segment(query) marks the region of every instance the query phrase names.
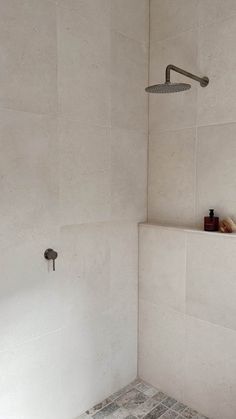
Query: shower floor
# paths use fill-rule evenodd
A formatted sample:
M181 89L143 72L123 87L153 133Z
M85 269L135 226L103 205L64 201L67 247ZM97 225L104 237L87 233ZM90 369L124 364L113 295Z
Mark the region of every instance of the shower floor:
M143 418L148 419L154 419L158 418L163 419L208 419L208 418L164 393L149 385L140 380L136 380L134 382L112 395L83 414L77 419L137 419Z

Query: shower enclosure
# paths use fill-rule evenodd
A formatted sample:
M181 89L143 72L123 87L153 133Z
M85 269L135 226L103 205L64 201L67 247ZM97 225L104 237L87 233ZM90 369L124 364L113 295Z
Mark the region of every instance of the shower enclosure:
M218 0L0 0L0 191L0 247L0 419L75 419L82 415L93 419L136 418L187 418L236 419L236 389L235 236L204 233L202 223L210 208L215 208L218 217L236 216L234 193L236 186L236 134L235 65L236 11L235 2ZM145 86L151 92L180 92L172 95L146 94ZM162 79L166 68L166 83L157 85ZM190 88L184 76L194 80Z

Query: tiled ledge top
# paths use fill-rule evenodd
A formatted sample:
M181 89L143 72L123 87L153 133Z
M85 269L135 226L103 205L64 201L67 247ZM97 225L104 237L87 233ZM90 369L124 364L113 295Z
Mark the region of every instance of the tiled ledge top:
M145 223L141 222L143 223L139 223L139 226L158 229L162 229L176 231L180 231L188 233L196 233L209 236L214 237L214 236L218 238L222 237L226 237L236 239L236 232L234 233L230 233L212 232L208 232L198 228L192 229L194 228L188 228L184 226L180 226L176 227L176 226L163 225L152 223Z

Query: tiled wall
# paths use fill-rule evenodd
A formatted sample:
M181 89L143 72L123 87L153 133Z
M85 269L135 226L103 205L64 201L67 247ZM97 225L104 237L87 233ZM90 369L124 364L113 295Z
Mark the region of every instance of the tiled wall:
M166 64L174 64L198 75L207 75L211 83L205 88L201 88L198 83L191 81L192 87L190 91L167 95L149 95L150 113L149 196L149 221L172 225L199 226L210 208L215 208L220 216L230 215L236 217L236 200L234 194L236 183L235 169L236 161L236 102L235 98L236 78L235 68L236 62L235 38L236 34L236 2L232 0L150 0L150 84L160 83L164 82ZM182 76L171 72L172 81L189 81Z
M214 419L235 419L236 415L236 311L235 303L236 297L236 267L235 262L236 236L157 226L142 224L140 228L140 281L139 286L140 294L139 307L140 311L139 348L139 374L141 378Z
M0 371L0 419L72 419L92 405L126 384L136 376L137 316L137 222L146 219L147 97L143 89L147 84L148 0L36 0L0 0L0 186L1 194L0 217ZM49 271L42 254L47 247L55 248L59 255L56 264L56 272Z

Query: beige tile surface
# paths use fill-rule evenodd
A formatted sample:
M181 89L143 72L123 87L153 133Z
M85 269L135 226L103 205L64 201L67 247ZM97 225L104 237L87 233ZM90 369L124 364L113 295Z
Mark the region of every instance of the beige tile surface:
M148 98L145 89L148 78L147 63L148 57L148 51L146 46L132 39L128 39L122 34L112 31L111 38L111 78L110 82L111 96L111 123L113 127L125 128L145 131L147 128L147 104Z
M145 132L141 132L134 130L112 128L111 131L111 217L114 219L134 219L141 221L146 219L146 207L147 169L147 137Z
M109 125L110 110L109 75L109 64L110 44L109 27L103 25L101 20L89 25L89 20L81 14L79 10L63 8L59 8L58 15L58 82L59 104L59 111L64 114L75 116L83 125Z
M148 226L140 228L139 267L139 288L140 298L149 303L161 304L165 305L167 309L173 309L185 313L185 282L186 260L186 232L163 229L156 229Z
M0 212L1 216L1 232L0 245L6 247L33 234L52 227L58 223L58 186L56 181L58 161L56 130L56 121L54 117L44 116L22 112L1 110L0 115L0 160L1 206Z
M235 363L234 359L236 336L234 331L210 324L191 317L187 317L186 322L186 356L184 402L187 403L203 412L210 417L220 419L223 417L227 419L233 419L235 415L235 401L230 389L232 377L235 375Z
M137 362L136 350L137 340L137 263L137 225L133 222L126 223L121 222L117 223L108 223L86 224L79 226L63 227L62 232L63 241L66 245L63 251L64 255L63 262L63 276L71 277L71 311L68 326L77 320L78 324L73 326L78 328L85 350L93 359L97 351L99 356L104 352L106 346L109 350L107 361L110 369L110 378L106 382L109 386L109 391L117 390L131 380L135 379ZM99 339L99 335L102 330L105 316L108 336L102 335ZM95 349L96 340L98 343Z
M5 417L10 414L11 416L17 418L18 412L24 410L27 403L27 414L29 418L35 416L35 405L40 406L43 397L44 401L40 409L41 413L45 419L49 419L54 416L63 419L65 410L68 412L69 416L73 417L87 408L87 404L91 401L91 392L97 389L97 397L102 398L109 374L109 364L107 354L107 347L103 347L103 352L101 353L94 351L93 357L89 354L85 354L84 347L81 351L81 341L79 342L74 332L74 328L69 328L64 330L60 330L52 334L44 336L40 339L29 341L23 345L15 348L12 351L0 353L0 359L2 375L2 379L0 383L2 398L1 397L0 416ZM53 389L51 392L45 391L45 383ZM6 385L6 381L10 376L12 380L12 385ZM97 375L94 381L91 379L95 369L97 371ZM98 383L104 380L103 389ZM97 339L94 334L94 344L96 347ZM71 392L65 392L64 388L70 388ZM94 398L92 402L94 404L99 401ZM82 384L81 377L82 374L85 378ZM109 389L107 385L106 390L108 394ZM86 341L89 342L87 335ZM11 402L14 397L14 403Z
M178 35L179 33L187 31L196 27L198 22L198 16L197 12L198 0L190 0L151 0L150 5L150 18L151 40L151 45L160 40L161 40Z
M157 222L165 224L190 226L194 225L195 219L195 130L194 128L180 130L160 132L155 131L150 134L149 141L149 174L148 197L148 218L150 222Z
M161 389L195 409L210 417L218 419L224 418L234 419L236 409L234 393L235 387L235 374L236 368L235 355L236 335L234 322L235 280L233 257L236 240L234 236L207 233L188 230L182 231L171 228L146 225L139 226L140 271L139 324L139 374L144 380ZM181 258L177 256L183 248L180 239L185 233L187 237L187 268L186 273L187 307L186 314L173 310L169 298L170 292L166 294L163 285L164 280L168 283L169 273L173 267L173 284L178 285L178 264ZM163 282L156 293L155 284L159 278L163 278ZM172 260L173 251L176 256L176 262ZM178 291L175 291L176 298L178 302ZM165 239L169 236L173 242Z
M199 45L198 66L202 73L208 76L210 80L210 84L206 88L198 90L198 125L214 124L235 121L235 106L234 87L236 83L236 76L234 70L236 63L236 59L235 54L228 53L234 49L234 41L236 34L236 16L232 16L231 18L205 27L199 30Z
M230 237L214 236L205 237L200 234L188 235L187 241L188 241L187 247L188 251L187 262L186 295L186 307L187 313L201 319L223 326L236 329L236 314L235 310L236 286L235 280L236 270L234 264L234 256L236 248L236 240Z
M134 39L138 41L148 43L149 33L149 2L146 0L112 0L111 5L111 28L125 35L130 38ZM134 10L136 11L134 14Z
M197 155L197 194L196 198L197 208L197 222L202 224L204 215L208 215L208 208L215 208L218 214L222 218L226 216L236 217L236 200L233 192L236 186L235 181L234 170L236 162L236 144L235 140L236 130L236 124L225 124L198 128L197 134L198 138Z
M204 25L208 25L214 22L223 20L229 18L234 15L236 14L236 4L234 0L213 0L215 1L209 0L199 0L198 3L198 21L200 26Z
M0 297L0 369L0 417L15 419L62 419L75 417L134 379L137 374L137 280L138 258L137 221L146 218L147 104L149 99L144 91L148 76L147 15L149 1L71 0L21 0L0 1L0 57L1 61L0 90L0 179L1 199L0 256L1 274ZM42 255L49 246L58 252L55 273Z
M1 0L0 5L1 11L0 22L1 56L2 70L0 76L0 106L6 108L31 112L46 113L57 112L57 66L56 61L57 57L56 30L56 8L54 4L44 0L39 2L36 0L25 0L21 2L14 0L5 1Z
M65 8L72 10L78 11L80 15L86 18L89 23L97 25L99 21L101 24L106 26L110 26L110 18L111 4L110 0L95 0L97 1L91 0L51 0L59 6Z
M170 309L161 304L156 305L141 299L139 301L139 316L140 321L139 326L139 376L147 382L158 388L160 388L172 396L181 400L183 396L184 382L184 377L185 329L184 314Z
M59 168L60 178L60 217L62 225L69 224L82 223L88 221L93 222L106 220L110 214L110 132L108 128L92 127L81 127L80 123L67 118L59 119L58 131L60 144L60 164Z

